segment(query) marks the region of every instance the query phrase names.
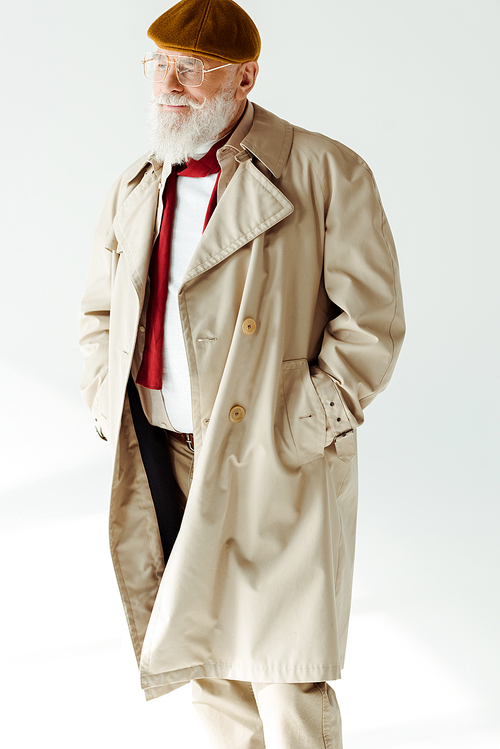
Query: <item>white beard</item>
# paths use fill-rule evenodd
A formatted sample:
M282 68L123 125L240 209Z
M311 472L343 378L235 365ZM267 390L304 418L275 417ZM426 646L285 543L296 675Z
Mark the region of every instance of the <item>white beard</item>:
M185 95L159 94L150 101L149 110L149 134L154 156L161 162L176 164L184 163L190 158L194 158L202 145L217 139L235 116L238 108L238 103L234 97L234 88L227 86L219 91L211 100L206 100L201 104ZM162 109L162 104L187 105L192 109L187 113L180 113Z

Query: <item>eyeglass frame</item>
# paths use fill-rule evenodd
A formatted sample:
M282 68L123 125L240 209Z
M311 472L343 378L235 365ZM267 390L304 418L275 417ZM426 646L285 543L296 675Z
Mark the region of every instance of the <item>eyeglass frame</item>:
M185 55L180 55L172 57L163 53L151 52L152 57L146 59L148 53L145 54L141 63L143 66L143 72L146 80L156 83L163 83L167 76L170 69L171 64L174 64L175 72L178 81L183 87L192 88L203 86L205 74L232 65L232 63L228 63L211 69L206 69L202 60L198 58ZM177 65L177 61L181 59L194 59L199 61L202 66L202 79L199 84L187 86L180 81ZM155 55L158 57L163 57L167 59L168 64L166 68L164 76L161 80L153 80L153 81L146 76L145 67L146 62L155 59Z

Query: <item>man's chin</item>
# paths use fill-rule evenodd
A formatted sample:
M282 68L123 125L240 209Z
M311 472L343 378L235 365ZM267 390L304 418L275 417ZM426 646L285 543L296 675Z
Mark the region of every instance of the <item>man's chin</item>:
M179 133L191 120L193 113L191 110L187 111L168 110L160 107L158 111L158 118L160 129L165 137Z

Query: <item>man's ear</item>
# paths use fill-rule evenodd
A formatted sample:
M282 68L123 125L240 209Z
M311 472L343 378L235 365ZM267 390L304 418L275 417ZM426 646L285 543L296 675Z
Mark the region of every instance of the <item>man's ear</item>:
M239 82L236 94L236 100L244 100L253 88L254 87L259 70L259 64L255 61L251 61L242 64L238 74Z

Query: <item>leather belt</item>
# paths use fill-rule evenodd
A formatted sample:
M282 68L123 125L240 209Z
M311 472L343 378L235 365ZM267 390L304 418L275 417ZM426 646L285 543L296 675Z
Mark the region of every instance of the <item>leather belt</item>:
M194 453L194 437L192 433L182 433L171 431L170 430L168 435L183 443L188 447L190 451Z

